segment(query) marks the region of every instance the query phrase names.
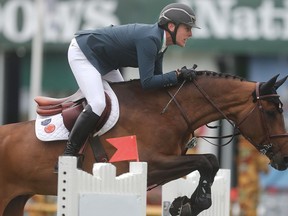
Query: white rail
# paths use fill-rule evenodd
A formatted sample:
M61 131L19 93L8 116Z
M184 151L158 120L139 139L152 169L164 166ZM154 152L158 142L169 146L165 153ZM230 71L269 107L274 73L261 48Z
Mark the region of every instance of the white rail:
M66 157L59 157L58 189L57 212L57 216L93 216L98 215L113 216L117 215L134 216L146 216L146 200L147 178L147 163L143 162L130 162L130 171L117 177L116 176L116 167L108 163L95 163L93 169L93 175L78 169L76 167L77 162L75 157Z

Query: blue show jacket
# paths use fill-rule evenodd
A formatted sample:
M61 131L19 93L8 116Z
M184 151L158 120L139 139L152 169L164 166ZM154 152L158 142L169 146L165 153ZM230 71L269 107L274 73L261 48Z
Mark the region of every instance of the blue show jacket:
M112 70L121 68L122 67L134 67L139 68L140 79L143 88L146 89L158 88L170 86L177 84L177 74L173 71L163 74L162 65L164 52L160 52L162 47L164 30L159 28L157 24L152 25L144 24L129 24L127 25L111 26L97 29L80 31L76 33L76 40L81 50L94 67L103 75L104 75Z

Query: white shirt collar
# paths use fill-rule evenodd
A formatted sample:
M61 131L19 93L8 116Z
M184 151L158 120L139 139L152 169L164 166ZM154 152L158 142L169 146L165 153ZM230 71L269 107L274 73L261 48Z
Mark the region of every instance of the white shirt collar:
M166 42L166 32L164 31L162 43L162 46L159 52L159 53L164 52L167 47Z

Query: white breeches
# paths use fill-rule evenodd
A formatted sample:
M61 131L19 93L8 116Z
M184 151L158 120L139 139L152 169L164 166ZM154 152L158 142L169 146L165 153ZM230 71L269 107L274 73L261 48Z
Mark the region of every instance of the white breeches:
M119 82L124 80L119 70L113 70L102 77L99 72L87 59L79 47L75 38L71 42L68 51L68 60L72 71L79 87L83 94L87 100L87 102L91 107L93 112L100 116L104 110L106 105L102 79L112 82Z

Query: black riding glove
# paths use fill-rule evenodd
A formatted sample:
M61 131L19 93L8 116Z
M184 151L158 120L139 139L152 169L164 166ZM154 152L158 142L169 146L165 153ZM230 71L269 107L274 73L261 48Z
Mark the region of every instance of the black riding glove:
M184 80L188 81L192 81L196 76L195 70L197 66L198 65L194 65L193 68L189 69L188 70L186 66L185 66L180 69L179 71L179 69L177 70L178 78L177 76L178 82L183 82Z

